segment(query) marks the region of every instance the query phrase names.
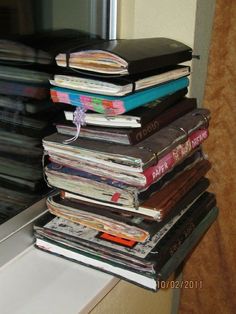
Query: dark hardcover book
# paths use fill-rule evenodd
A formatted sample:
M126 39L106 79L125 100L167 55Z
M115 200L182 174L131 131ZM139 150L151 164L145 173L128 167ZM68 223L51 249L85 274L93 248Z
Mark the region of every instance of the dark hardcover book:
M211 225L217 218L219 211L217 207L213 207L203 220L200 222L189 236L180 246L177 250L171 257L164 265L159 272L157 278L158 278L157 285L157 289L161 288L161 281L166 280L167 280L174 271L180 266L183 261L185 261L192 252L197 244L201 239L207 231L208 229Z
M129 115L134 116L139 118L139 121L141 125L141 127L151 121L153 116L159 115L179 101L186 95L188 91L187 88L180 90L161 99L157 100L153 103L144 105L144 106L137 108L133 110L129 111Z
M185 89L180 90L161 99L157 100L150 104L147 104L143 106L130 111L129 110L129 115L134 116L139 118L139 122L141 127L151 121L154 117L159 115L178 102L186 95L188 91L186 87Z
M91 43L82 49L79 47L75 47L66 53L62 53L56 56L57 65L96 73L125 75L140 73L180 63L191 60L192 56L192 49L180 42L167 38L146 38L144 39L128 39L108 40L102 41L96 44ZM96 60L96 64L90 62L91 59Z
M56 133L48 137L44 138L43 142L44 148L50 155L53 155L53 149L57 147L57 155L60 155L60 150L65 157L67 154L67 150L69 150L71 155L73 154L74 158L81 160L82 155L87 156L86 164L90 161L87 152L93 157L93 164L97 164L98 167L100 163L96 157L98 153L101 161L103 158L103 165L109 165L117 169L121 169L129 171L130 168L136 169L135 171L140 172L156 164L158 160L170 152L180 144L187 140L188 137L196 131L203 128L207 128L210 115L209 109L195 109L174 121L151 136L147 138L140 143L132 146L128 145L117 144L110 145L110 143L81 138L67 145L65 141L69 139L68 136L61 135ZM197 142L200 143L198 140L194 140L192 147L196 146Z
M142 202L142 207L152 209L158 211L160 215L160 220L164 219L168 215L170 211L185 195L202 177L206 175L209 170L210 170L211 166L210 162L204 159L197 162L191 167L189 167L181 172L181 173L168 182L160 191L154 192L143 204Z
M147 123L143 122L141 128L134 128L130 129L124 128L112 128L98 127L90 126L82 127L78 137L91 139L96 140L100 140L117 143L124 144L129 144L131 145L136 144L142 141L173 121L179 118L185 114L191 111L197 107L196 99L186 98L173 105L162 113L158 114L158 109L156 113L155 110L160 105L154 106L150 105L150 110L148 113L148 117L144 114L143 120L146 118ZM75 126L63 125L57 125L57 129L58 133L66 135L75 136L77 132L77 128ZM144 113L147 113L149 107L145 107ZM170 101L167 99L166 101L169 105Z
M212 208L216 206L216 199L214 194L207 192L205 192L192 206L189 211L186 212L173 227L166 235L158 244L156 248L155 247L157 254L157 258L154 263L156 272L161 269L171 256L177 251L180 246L186 239L194 230L198 224L206 215ZM146 261L153 260L153 255L148 256Z
M144 259L136 258L133 257L130 261L119 254L115 255L114 250L108 250L106 251L100 250L96 244L88 250L85 246L68 241L64 241L62 233L55 233L58 227L66 230L66 221L53 223L50 228L51 221L42 227L35 227L36 246L41 249L62 257L81 263L90 267L95 268L114 275L146 288L156 291L158 287L157 281L165 276L170 269L174 271L182 260L183 261L203 235L217 217L217 210L215 207L215 200L214 195L206 192L191 207L176 223L148 254ZM73 224L69 224L66 232L70 234L73 233ZM134 250L135 247L128 249L126 247L126 252ZM188 248L185 243L189 244ZM182 253L181 257L179 252Z

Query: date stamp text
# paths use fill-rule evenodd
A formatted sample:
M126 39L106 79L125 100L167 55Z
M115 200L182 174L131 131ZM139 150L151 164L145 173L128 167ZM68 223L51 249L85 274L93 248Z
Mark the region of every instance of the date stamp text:
M170 289L168 288L177 289L202 289L203 285L203 281L201 280L179 280L181 281L175 280L170 280L168 281L158 281L157 284L157 288L160 289Z

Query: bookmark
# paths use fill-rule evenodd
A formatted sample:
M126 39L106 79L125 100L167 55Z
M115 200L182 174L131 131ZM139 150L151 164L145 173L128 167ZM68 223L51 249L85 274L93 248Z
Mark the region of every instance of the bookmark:
M86 110L84 106L80 106L75 108L77 109L74 111L73 118L73 122L75 125L77 130L75 136L67 140L63 141L63 144L69 144L73 142L78 139L81 127L82 126L86 124L85 119L86 114Z

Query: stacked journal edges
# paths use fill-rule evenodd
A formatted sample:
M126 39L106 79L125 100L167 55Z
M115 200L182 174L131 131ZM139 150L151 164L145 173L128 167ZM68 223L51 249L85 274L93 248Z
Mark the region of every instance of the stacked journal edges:
M43 150L42 145L42 138L57 131L54 124L63 112L61 106L53 106L50 96L50 85L49 80L52 78L55 71L55 57L56 51L61 49L61 43L68 46L75 42L83 42L87 40L88 36L78 31L57 30L59 31L45 31L41 33L27 35L11 36L4 39L0 39L0 206L1 210L0 217L0 223L4 222L44 196L49 190L43 178L42 163Z
M9 39L0 40L0 206L1 210L0 219L1 224L24 209L40 198L48 189L43 179L42 162L43 149L42 148L42 138L54 132L52 128L52 122L58 110L53 108L50 98L49 88L50 88L49 80L51 76L49 68L50 61L50 57L47 53L16 41Z
M47 205L49 212L35 226L36 246L45 251L109 273L156 292L159 281L166 280L186 257L216 218L217 212L215 196L207 191L209 180L205 177L211 165L202 152L201 145L208 137L210 113L207 109L197 109L196 99L186 98L190 68L177 64L191 59L191 49L181 43L165 38L153 38L151 39L106 41L66 54L59 54L56 58L58 66L66 67L66 72L55 76L51 83L57 87L50 88L53 102L63 102L71 105L71 111L65 112L66 120L57 125L57 133L43 139L45 158L45 176L49 185L59 191L47 198Z

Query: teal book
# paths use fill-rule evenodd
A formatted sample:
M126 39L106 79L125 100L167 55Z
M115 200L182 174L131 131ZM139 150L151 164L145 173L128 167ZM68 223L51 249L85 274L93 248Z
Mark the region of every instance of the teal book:
M184 77L179 79L170 81L164 84L161 84L154 87L150 88L125 96L121 97L111 96L106 96L92 93L80 92L75 90L57 87L51 88L51 98L53 102L57 102L62 103L73 105L79 107L83 107L87 110L89 110L109 115L119 115L139 107L149 102L153 101L162 97L165 97L185 88L189 85L189 81L187 77Z

